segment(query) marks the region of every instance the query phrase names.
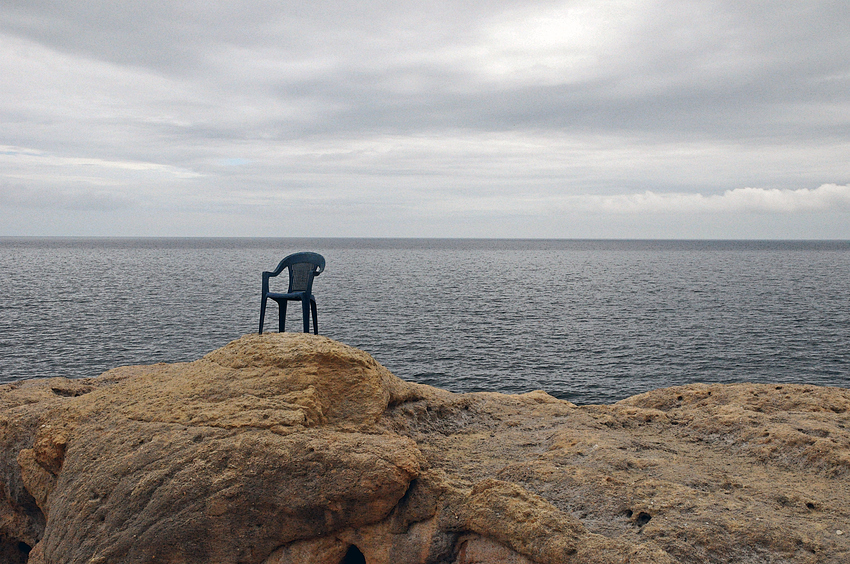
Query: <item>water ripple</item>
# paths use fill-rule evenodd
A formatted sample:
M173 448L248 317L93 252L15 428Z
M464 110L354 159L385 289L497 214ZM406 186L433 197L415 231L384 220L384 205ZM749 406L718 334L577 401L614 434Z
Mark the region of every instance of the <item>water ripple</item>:
M315 283L321 333L369 352L398 376L460 392L490 390L514 393L540 389L577 403L609 402L654 388L693 382L804 382L847 387L850 382L850 244L845 243L388 240L172 240L84 240L0 239L0 291L5 298L0 313L0 382L43 376L91 377L117 365L192 360L256 328L261 271L272 269L285 254L312 249L326 256L328 268ZM291 308L290 331L300 326L298 308ZM276 311L272 305L269 328L276 327Z

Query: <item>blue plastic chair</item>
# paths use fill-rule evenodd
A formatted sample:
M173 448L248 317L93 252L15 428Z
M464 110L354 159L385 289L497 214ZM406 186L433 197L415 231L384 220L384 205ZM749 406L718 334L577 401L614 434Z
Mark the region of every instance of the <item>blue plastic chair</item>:
M311 252L300 252L288 256L282 260L273 272L262 272L262 294L259 324L259 334L263 333L264 321L267 299L271 299L277 302L279 306L279 331L284 333L287 301L302 301L303 327L305 333L309 333L309 325L310 311L312 310L314 333L318 335L317 318L317 310L315 298L312 294L312 286L314 277L319 275L325 269L325 259L321 255ZM269 278L278 276L285 269L289 270L289 284L287 293L273 293L269 291Z

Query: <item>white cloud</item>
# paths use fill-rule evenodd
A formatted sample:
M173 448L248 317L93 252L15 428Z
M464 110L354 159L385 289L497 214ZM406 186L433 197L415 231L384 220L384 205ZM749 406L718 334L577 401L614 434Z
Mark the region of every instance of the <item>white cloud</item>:
M148 172L156 172L176 178L192 178L200 176L198 173L172 166L149 162L133 161L120 161L95 158L60 156L34 149L9 146L0 146L0 161L5 167L5 171L17 166L24 167L33 166L59 168L74 170L87 169L114 170Z
M577 196L566 199L570 206L597 213L635 214L652 213L674 214L679 213L787 213L822 211L850 211L850 185L825 184L815 189L770 189L746 187L725 191L721 194L704 195L700 193L660 193L649 191L641 193L606 196Z
M57 207L84 205L90 200L96 208L130 201L127 191L140 186L194 179L203 176L192 170L165 164L140 161L110 160L98 158L61 156L34 149L0 145L0 180L5 181L6 204L49 206L51 201L55 201Z
M493 18L480 28L478 41L470 48L469 62L474 64L471 70L490 80L509 85L517 83L546 84L576 83L596 77L610 69L610 54L627 43L639 22L647 1L608 0L591 2L572 2L555 6L533 4L508 10Z
M472 211L477 214L486 213L495 213L503 215L552 215L581 213L627 215L665 214L670 215L711 214L719 215L756 213L763 214L792 214L800 212L829 212L850 213L850 185L825 184L815 189L782 189L742 188L727 190L721 194L641 192L607 195L581 194L554 196L540 193L510 196L502 194L473 197L463 194L448 194L443 192L431 199L430 206L435 213L462 214Z

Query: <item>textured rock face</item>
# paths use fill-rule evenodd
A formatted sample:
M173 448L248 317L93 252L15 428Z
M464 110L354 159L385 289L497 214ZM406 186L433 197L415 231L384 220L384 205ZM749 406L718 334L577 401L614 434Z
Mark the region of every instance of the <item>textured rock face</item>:
M539 392L514 396L491 393L457 394L399 380L365 353L319 336L291 333L246 336L192 363L118 368L90 380L40 379L0 387L0 563L117 563L121 562L294 564L391 563L499 564L721 562L849 562L850 554L850 390L787 385L697 385L653 391L607 406L576 406Z

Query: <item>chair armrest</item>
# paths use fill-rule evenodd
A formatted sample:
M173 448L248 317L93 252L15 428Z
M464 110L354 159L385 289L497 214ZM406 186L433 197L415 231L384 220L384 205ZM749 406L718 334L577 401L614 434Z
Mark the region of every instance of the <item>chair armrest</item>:
M278 275L271 272L265 271L262 274L262 295L264 296L269 293L269 277Z

